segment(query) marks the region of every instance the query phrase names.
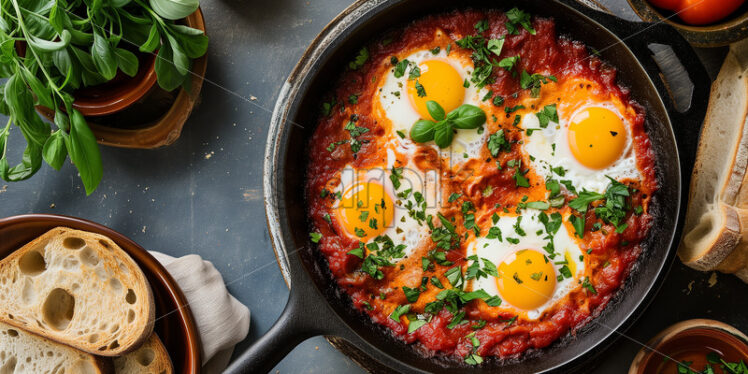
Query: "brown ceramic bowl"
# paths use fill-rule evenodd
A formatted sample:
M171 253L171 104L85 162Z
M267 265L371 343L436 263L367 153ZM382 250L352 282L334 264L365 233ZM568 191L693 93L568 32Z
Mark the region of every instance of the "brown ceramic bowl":
M169 92L164 91L157 85L151 83L149 89L145 89L146 83L142 86L142 95L127 105L120 105L117 110L108 114L91 114L83 113L99 144L115 147L149 149L170 145L179 138L184 124L198 101L207 67L207 54L193 61L189 91L182 88ZM204 18L199 7L195 12L184 19L184 24L206 32ZM48 119L53 120L54 112L44 107L37 107L38 111ZM155 82L157 78L154 71L151 78ZM75 104L79 104L77 94Z
M138 53L139 63L139 69L135 77L130 77L119 71L111 81L95 86L81 88L75 91L73 107L79 111L85 116L95 116L111 114L127 107L139 100L149 92L157 81L155 70L156 55L148 53Z
M172 144L179 138L183 126L198 100L207 67L207 53L194 61L191 71L190 91L181 88L172 93L167 93L156 86L141 100L142 104L136 103L122 112L119 118L111 116L87 117L87 121L99 143L104 145L127 148L155 148ZM184 19L186 25L203 31L207 34L202 10L198 8L194 13ZM126 123L136 121L138 126L128 127L112 125L116 123ZM162 111L158 107L164 102L168 103ZM148 112L157 113L149 116Z
M101 225L81 219L63 216L42 214L30 214L0 219L0 259L54 227L62 226L96 233L107 236L115 242L137 262L148 279L153 290L156 307L156 316L155 331L164 343L170 355L176 373L190 374L201 372L201 342L192 313L182 292L174 280L162 265L145 250L136 243L119 233Z
M629 374L677 373L677 362L687 361L692 362L691 368L697 372L702 370L707 362L706 355L712 352L718 353L728 362L748 361L748 337L744 334L730 325L717 321L705 319L694 319L678 323L669 327L661 332L651 340L647 344L636 356L629 370Z
M648 0L627 0L632 8L642 20L649 22L664 22L674 27L692 44L699 47L714 47L723 46L743 39L748 37L748 3L744 4L724 20L709 25L697 26L685 24L675 16L651 5Z

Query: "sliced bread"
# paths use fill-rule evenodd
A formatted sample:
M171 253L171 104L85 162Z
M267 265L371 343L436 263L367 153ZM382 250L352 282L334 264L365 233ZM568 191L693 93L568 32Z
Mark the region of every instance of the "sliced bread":
M104 356L118 356L136 349L149 338L152 332L155 318L155 307L151 288L143 273L134 260L110 239L101 235L66 228L58 227L39 237L0 261L0 321L18 327L89 353Z
M110 373L112 369L111 361L107 359L102 359L92 355L29 333L10 325L0 323L0 373L17 374L57 374L64 373L89 374Z
M146 343L136 350L120 357L114 359L115 372L118 374L173 374L173 366L167 350L157 335L153 333Z
M748 175L745 170L748 165L748 40L732 45L718 76L712 86L710 100L701 135L691 182L688 211L684 231L684 236L678 251L679 256L685 264L698 270L718 270L728 273L734 273L748 282L748 241L744 240L748 233Z

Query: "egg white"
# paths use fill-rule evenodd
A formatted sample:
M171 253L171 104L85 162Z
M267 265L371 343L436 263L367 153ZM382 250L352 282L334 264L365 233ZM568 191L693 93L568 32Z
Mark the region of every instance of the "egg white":
M602 194L610 183L608 176L619 181L623 179L640 179L641 175L636 165L636 157L632 142L631 124L621 114L617 107L604 103L591 101L581 106L579 111L591 106L603 107L612 111L622 119L626 130L626 144L620 157L611 165L603 169L592 169L583 165L574 157L569 146L568 137L568 131L569 123L561 120L562 124L550 122L544 130L540 128L537 116L533 113L525 114L522 118L520 125L523 129L534 129L531 135L524 134L524 149L531 157L531 163L538 174L546 178L550 177L560 180L569 180L578 192L584 189ZM573 118L576 113L563 113L559 108L559 118ZM554 173L551 168L562 167L566 170L563 176Z
M355 184L373 182L381 184L395 205L393 221L388 224L382 234L390 237L396 245L405 244L405 257L413 253L416 248L430 242L430 232L426 223L411 216L407 207L408 202L418 206L414 194L419 191L425 203L425 215L435 215L438 210L438 203L441 199L441 190L439 180L440 175L436 170L428 171L422 171L410 163L402 167L402 176L399 180L401 186L396 190L390 177L395 161L395 154L394 150L388 150L387 164L367 169L357 169L350 165L346 165L340 172L339 177L340 182L332 192L342 194ZM355 234L346 232L348 236L358 239ZM339 200L335 204L333 211L337 212ZM405 197L405 190L411 190Z
M502 262L510 258L512 254L525 249L531 249L547 255L547 253L543 248L548 242L546 231L539 219L537 211L523 210L520 226L525 231L525 236L518 235L514 230L519 216L502 216L494 226L499 227L502 233L502 241L480 237L469 244L467 250L468 256L474 255L487 259L499 267ZM553 239L556 256L549 261L554 262L564 261L568 255L568 259L576 264L576 270L572 277L557 281L553 295L544 305L532 310L525 310L515 307L505 300L498 308L503 311L507 311L525 316L529 319L538 319L545 310L553 305L578 285L580 277L584 274L584 261L580 259L582 252L577 242L568 232L565 224L562 224ZM498 289L496 278L490 275L488 277L470 281L469 286L471 290L483 289L490 295L501 296ZM555 277L559 276L559 270L563 265L554 263ZM519 239L518 244L513 244L507 241L507 237Z
M408 135L413 124L421 118L411 102L407 90L409 68L402 77L394 77L394 68L388 71L378 95L379 101L387 117L392 123L391 133L395 133L399 131ZM451 146L442 150L432 142L428 144L438 150L441 157L446 161L449 166L458 165L469 159L479 157L481 149L486 142L487 132L479 133L475 130L465 130L457 129ZM469 82L473 68L472 63L465 63L456 58L450 57L443 48L439 53L434 54L429 50L424 50L413 53L405 58L412 63L419 65L428 60L440 60L448 63L458 72L462 79ZM482 97L489 91L485 88L478 88L470 82L470 86L466 88L463 104L469 104L480 106ZM396 138L397 142L414 144L407 135L405 139Z

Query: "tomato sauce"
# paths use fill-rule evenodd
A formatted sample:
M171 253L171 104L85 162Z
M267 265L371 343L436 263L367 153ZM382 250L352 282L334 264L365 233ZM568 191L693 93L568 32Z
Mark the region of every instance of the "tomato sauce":
M321 115L316 130L309 142L306 193L312 229L322 235L317 247L327 261L332 275L340 286L351 298L353 307L370 316L371 320L388 328L405 343L416 343L427 351L463 359L473 351L481 356L515 357L530 349L543 348L587 323L603 309L622 285L642 250L640 244L647 235L653 219L646 210L651 195L657 188L654 153L648 136L644 129L645 113L643 108L631 99L629 89L617 84L617 70L590 53L585 44L557 35L553 19L532 17L532 26L537 32L533 36L520 26L518 35L507 35L507 17L503 12L468 10L430 16L388 34L367 46L369 59L357 70L346 69L325 100L336 103L326 109L330 115ZM394 305L407 303L402 292L392 292L392 282L398 272L414 269L420 272L420 257L402 260L403 266L383 269L384 278L378 281L359 271L361 259L347 253L358 246L358 240L345 235L336 221L329 222L335 197L329 190L339 171L347 165L364 168L382 160L378 142L386 130L381 121L370 111L379 81L391 67L387 62L391 56L432 45L436 29L440 29L453 41L476 33L475 23L487 19L489 28L483 35L487 38L506 37L501 57L521 55L516 71L547 71L562 80L581 78L595 83L598 90L622 100L635 114L631 122L632 142L641 179L631 182L636 191L631 197L631 206L644 206L643 214L629 213L626 219L629 228L619 234L612 225L603 223L600 230L590 231L594 222L601 222L590 209L587 214L585 237L579 244L585 254L585 264L596 294L578 287L536 320L512 319L512 315L489 315L473 301L464 306L468 323L446 328L453 315L445 309L433 316L429 323L408 334L407 323L395 321L389 317ZM469 174L444 169L442 179L449 190L463 193L483 213L475 218L480 222L490 219L493 205L515 206L527 191L520 192L515 185L512 169L499 170L494 162L470 159L462 170L471 169ZM506 98L505 105L510 107L520 102L522 97L513 98L511 94L522 90L518 79L504 69L493 69L494 82L487 88ZM338 147L330 151L327 146L345 137L341 126L355 113L358 125L370 129L359 137L363 144L355 156L349 147ZM438 155L431 148L421 147L416 162L434 166L440 163ZM465 252L465 248L447 251L447 259L466 266ZM531 172L527 175L532 185L545 195L544 180ZM511 151L500 156L507 160L523 157L521 146L513 145ZM461 227L461 216L447 207L442 211L445 216L454 217L456 226ZM521 133L507 128L507 140L521 140ZM481 344L476 350L466 336L474 332ZM442 277L446 267L437 266L432 275ZM489 185L495 192L485 198L481 192ZM358 101L354 106L345 99L358 94ZM413 304L414 310L421 311L424 303ZM438 289L424 294L432 300ZM455 53L470 53L454 45ZM482 319L486 321L481 328L476 322Z

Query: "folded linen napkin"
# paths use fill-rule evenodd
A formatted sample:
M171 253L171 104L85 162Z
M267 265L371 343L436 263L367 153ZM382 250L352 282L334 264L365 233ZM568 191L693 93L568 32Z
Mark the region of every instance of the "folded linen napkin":
M221 275L214 266L197 255L189 255L179 258L175 258L159 252L151 251L149 252L162 264L180 286L189 304L202 340L203 352L203 372L209 374L221 372L228 364L235 345L246 338L249 330L250 318L250 310L230 294L226 288Z

